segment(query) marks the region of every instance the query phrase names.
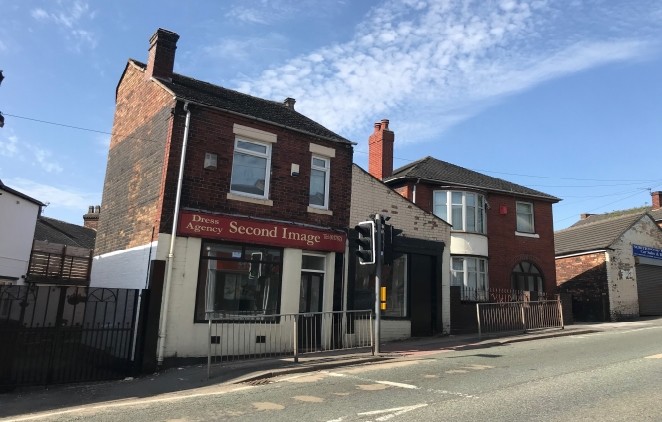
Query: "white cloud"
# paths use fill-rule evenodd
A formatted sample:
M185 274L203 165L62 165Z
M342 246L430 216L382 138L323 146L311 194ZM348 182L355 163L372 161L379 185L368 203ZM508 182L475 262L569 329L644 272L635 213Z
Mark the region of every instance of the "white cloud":
M52 159L52 152L48 150L34 146L30 145L28 147L33 154L34 159L39 166L45 171L49 173L61 173L63 169L57 162Z
M52 6L60 6L60 8L49 11L42 8L36 8L31 11L31 15L35 20L45 23L52 23L59 27L63 30L68 41L67 47L75 51L81 51L82 47L96 48L97 42L95 34L91 31L83 28L86 21L95 19L96 13L91 11L87 2L76 0L74 1L58 2L57 4L51 3Z
M18 138L14 135L10 135L4 139L0 139L0 155L5 157L12 158L17 156L19 151L18 144Z
M62 208L70 210L74 210L82 212L88 208L89 204L93 204L98 203L100 195L97 193L86 193L77 191L75 188L69 186L63 187L58 187L41 183L31 180L23 178L12 178L2 181L8 186L42 202L49 203L49 208Z
M624 6L618 10L603 10L610 7L603 2L600 8L586 5L579 16L565 15L545 1L503 0L499 2L441 0L424 2L411 0L407 2L389 0L373 8L358 28L351 41L321 48L264 71L256 78L251 77L237 82L238 89L261 97L278 100L290 96L297 99L297 109L333 130L346 136L359 133L362 139L370 129L365 122L387 117L399 127L399 140L429 140L463 119L469 118L508 95L528 89L548 80L614 62L638 59L649 54L651 45L645 35L639 34L633 16L624 17L618 26L612 25L605 16L611 17L628 12L643 16L647 9L631 10ZM592 23L591 10L598 16L599 28L583 29ZM570 19L583 19L582 24L568 23Z

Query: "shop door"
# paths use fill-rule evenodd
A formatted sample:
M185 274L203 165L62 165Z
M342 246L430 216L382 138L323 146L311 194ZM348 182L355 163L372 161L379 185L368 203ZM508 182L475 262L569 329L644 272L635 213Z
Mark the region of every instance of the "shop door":
M410 269L411 291L411 333L412 337L429 336L433 335L433 323L436 313L434 284L434 264L435 258L431 256L412 254L410 255L411 263Z
M306 352L319 350L321 343L321 334L323 287L324 274L308 272L302 272L301 279L298 325L298 346L300 352Z

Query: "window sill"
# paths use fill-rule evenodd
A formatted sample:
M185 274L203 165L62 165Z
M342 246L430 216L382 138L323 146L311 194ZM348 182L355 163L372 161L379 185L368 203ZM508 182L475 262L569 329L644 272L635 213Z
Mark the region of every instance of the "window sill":
M262 205L269 206L273 206L273 202L272 200L253 198L232 193L228 193L227 195L227 199L229 200L233 200L245 202Z
M330 210L323 209L309 206L308 205L307 212L311 213L327 215L333 215L333 212Z
M540 238L540 235L535 233L525 233L516 231L515 234L517 236L533 238Z

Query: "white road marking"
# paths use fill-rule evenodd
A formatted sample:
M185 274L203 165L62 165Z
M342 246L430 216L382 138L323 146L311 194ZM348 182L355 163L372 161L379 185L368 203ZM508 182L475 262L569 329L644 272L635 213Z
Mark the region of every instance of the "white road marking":
M421 387L413 386L415 385L401 383L388 381L374 381L377 383L396 387L408 389L418 389Z
M221 391L202 393L181 394L158 398L146 399L138 399L126 401L114 402L90 406L80 406L64 410L40 413L11 419L13 421L24 421L68 414L84 411L97 410L103 410L113 408L134 406L183 400L192 398L222 395L230 393L255 388L252 386L244 386L233 389Z
M378 421L385 421L394 417L405 413L414 410L424 407L428 405L427 403L423 403L415 405L387 409L379 410L357 413L357 416L369 416L378 415L386 413L387 414L376 419Z
M653 355L645 357L647 359L662 359L662 354L656 354L658 355Z

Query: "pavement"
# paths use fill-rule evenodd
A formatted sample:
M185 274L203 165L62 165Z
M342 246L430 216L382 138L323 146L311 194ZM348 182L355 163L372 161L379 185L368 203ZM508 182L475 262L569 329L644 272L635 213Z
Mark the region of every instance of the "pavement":
M138 400L173 394L189 394L199 389L220 388L242 384L256 385L265 382L270 378L289 374L318 371L355 365L364 365L388 360L421 359L428 355L444 352L487 348L517 342L564 336L585 334L649 323L635 321L619 323L576 324L567 326L563 329L550 329L500 337L478 338L476 334L415 338L381 344L379 354L374 355L369 351L340 351L303 355L296 364L291 357L247 360L213 365L209 378L206 364L195 365L165 369L153 374L116 381L23 388L0 394L0 418L13 418L17 416L66 408L127 400Z

